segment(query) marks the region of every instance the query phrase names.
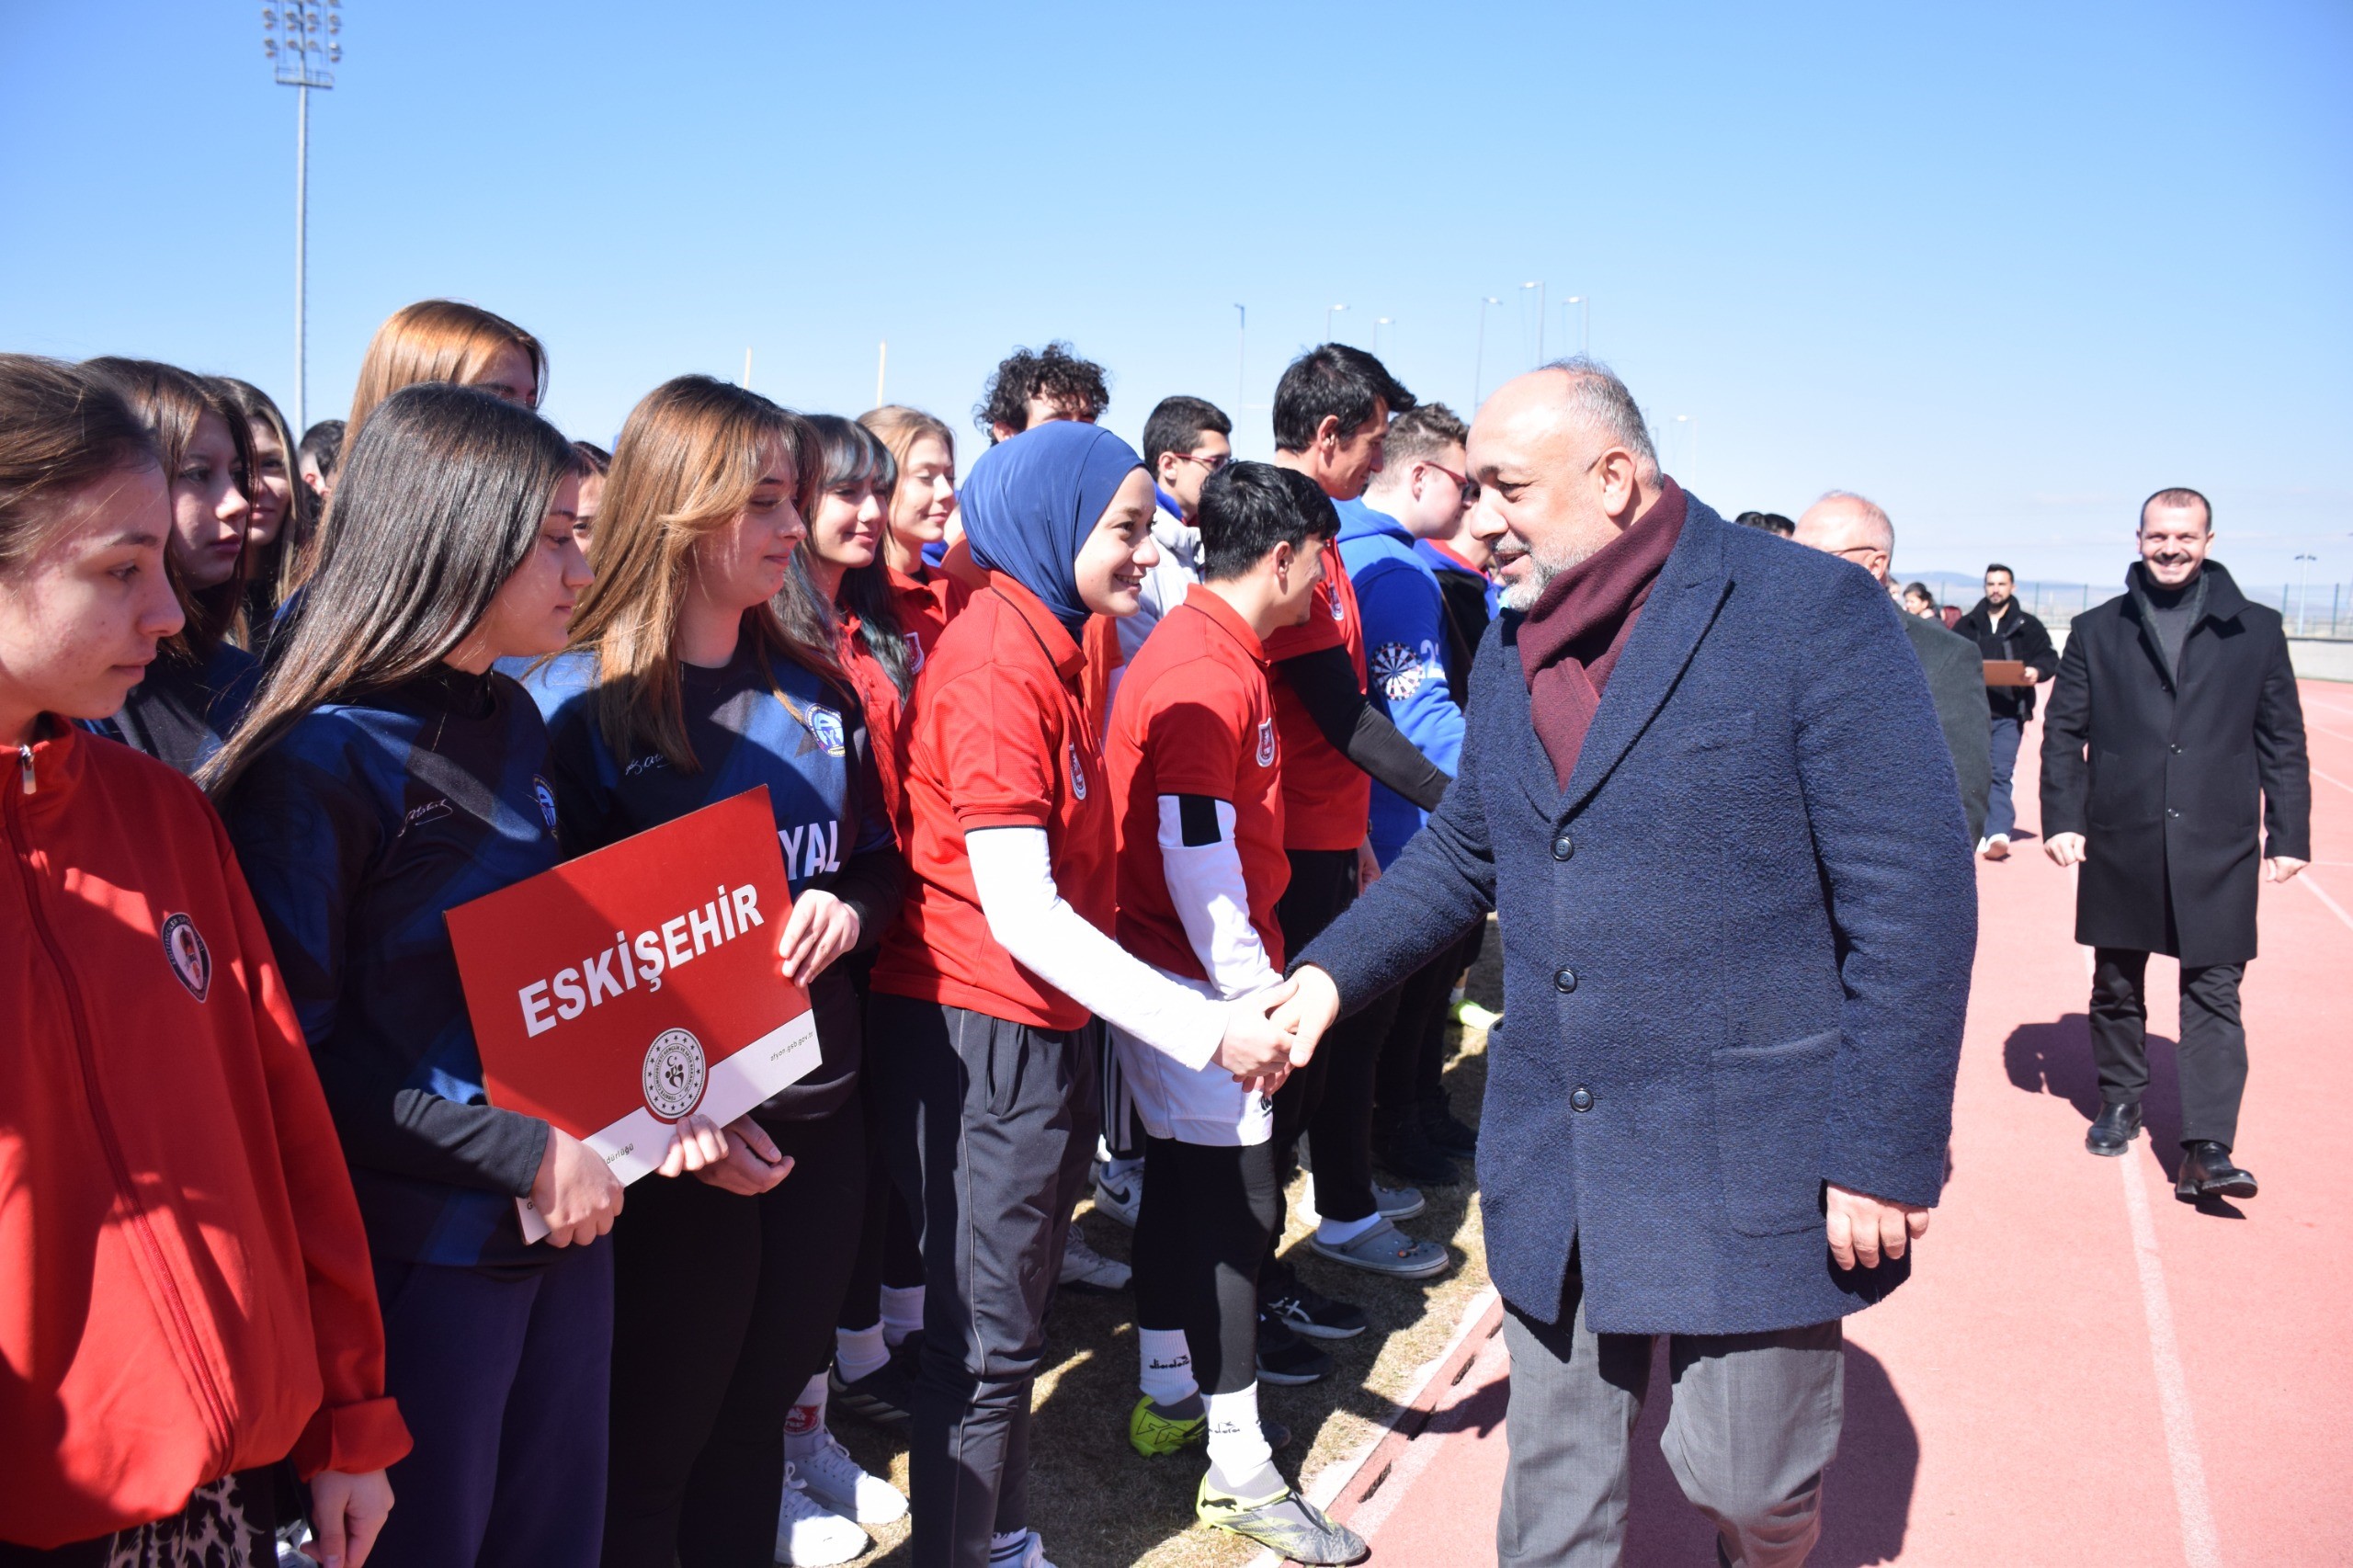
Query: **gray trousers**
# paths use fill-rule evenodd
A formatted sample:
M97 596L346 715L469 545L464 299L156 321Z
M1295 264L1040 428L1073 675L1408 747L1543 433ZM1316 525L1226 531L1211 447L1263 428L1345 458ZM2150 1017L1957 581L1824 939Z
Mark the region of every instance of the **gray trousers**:
M914 1568L985 1568L992 1535L1026 1528L1031 1384L1045 1355L1044 1319L1056 1284L1073 1209L1082 1193L1097 1133L1100 1024L1056 1034L961 1008L877 993L869 1010L868 1084L881 1086L889 1165L916 1227L926 1278L925 1332L911 1418L910 1467Z
M1671 1335L1668 1353L1674 1396L1660 1447L1683 1492L1717 1527L1720 1560L1734 1568L1795 1568L1818 1539L1822 1474L1836 1449L1843 1416L1842 1325L1833 1322L1778 1332L1733 1335ZM1498 1568L1613 1568L1621 1562L1629 1502L1631 1438L1648 1392L1654 1336L1590 1333L1574 1256L1563 1308L1574 1307L1567 1327L1538 1323L1507 1305L1505 1332L1511 1365L1506 1426L1509 1458L1497 1528Z

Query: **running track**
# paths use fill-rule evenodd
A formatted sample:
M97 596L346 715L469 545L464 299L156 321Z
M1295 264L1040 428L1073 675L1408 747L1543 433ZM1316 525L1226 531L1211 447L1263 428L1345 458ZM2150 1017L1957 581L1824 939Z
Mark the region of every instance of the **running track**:
M1981 947L1958 1086L1952 1176L1910 1283L1881 1305L1847 1320L1847 1420L1841 1455L1828 1475L1818 1565L2177 1564L2207 1568L2353 1562L2353 1264L2346 1247L2353 1199L2353 685L2302 682L2313 770L2316 864L2293 884L2262 889L2260 958L2250 967L2243 998L2253 1063L2237 1153L2263 1184L2257 1199L2199 1210L2175 1200L2174 966L2153 963L2151 1132L2121 1161L2089 1157L2080 1138L2098 1101L2084 1020L2089 955L2072 941L2072 881L2029 839L2006 864L1980 863ZM1434 1376L1419 1436L1392 1434L1342 1492L1335 1511L1369 1533L1378 1562L1415 1567L1489 1564L1504 1459L1508 1365L1492 1306ZM1656 1449L1667 1389L1662 1357L1636 1443L1628 1562L1641 1567L1711 1562L1711 1531L1682 1498ZM2017 778L2022 824L2034 824L2040 724L2029 730Z

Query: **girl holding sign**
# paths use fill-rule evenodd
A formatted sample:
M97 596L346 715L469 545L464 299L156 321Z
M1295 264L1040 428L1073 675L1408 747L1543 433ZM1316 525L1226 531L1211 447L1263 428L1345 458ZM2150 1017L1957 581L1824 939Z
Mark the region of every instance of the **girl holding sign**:
M464 1568L478 1562L586 1568L599 1560L612 1297L612 1248L598 1242L621 1209L621 1188L598 1154L541 1119L491 1107L443 912L552 868L562 858L540 714L494 659L554 653L589 574L572 534L577 485L569 445L534 413L464 387L422 384L385 398L349 449L315 574L246 722L206 771L279 959L352 1171L385 1318L389 1381L417 1442L391 1479L404 1499L379 1544L379 1563ZM682 1128L664 1172L716 1166L738 1153L709 1124ZM551 1229L546 1245L524 1242L515 1200L529 1197Z
M1030 1386L1043 1353L1043 1320L1097 1135L1098 1015L1197 1069L1211 1062L1270 1091L1289 1067L1288 1040L1266 1017L1288 988L1223 1004L1182 987L1114 944L1114 816L1097 733L1083 704L1081 641L1088 616L1131 614L1144 573L1154 563L1153 483L1134 450L1101 426L1057 420L1000 443L978 460L961 496L967 540L987 579L926 659L911 709L904 807L910 880L906 913L886 939L873 976L875 1033L891 1040L892 1070L882 1081L894 1176L917 1220L927 1277L924 1345L911 1443L916 1568L1045 1567L1042 1545L1027 1522Z
M583 851L614 842L763 784L769 792L793 901L779 938L784 977L808 989L822 1055L817 1068L757 1108L750 1117L796 1162L792 1179L753 1199L709 1185L661 1183L644 1190L618 1229L612 1447L603 1562L607 1568L844 1562L869 1544L850 1517L879 1523L904 1513L904 1498L859 1469L823 1429L823 1378L864 1210L866 1164L859 999L841 959L871 944L896 912L902 873L857 696L825 612L789 568L823 483L823 459L807 421L738 386L697 375L668 381L640 403L620 433L596 524L597 580L581 602L568 653L529 677L550 724L561 820Z
M117 394L84 368L0 354L0 741L8 753L0 794L0 1425L8 1456L0 1482L0 1563L106 1564L196 1562L206 1543L243 1562L274 1558L272 1464L288 1456L310 1480L317 1555L359 1565L393 1500L384 1471L410 1445L384 1381L384 1346L359 1211L281 975L220 824L195 789L166 767L76 726L114 712L184 619L165 567L175 513L151 432Z

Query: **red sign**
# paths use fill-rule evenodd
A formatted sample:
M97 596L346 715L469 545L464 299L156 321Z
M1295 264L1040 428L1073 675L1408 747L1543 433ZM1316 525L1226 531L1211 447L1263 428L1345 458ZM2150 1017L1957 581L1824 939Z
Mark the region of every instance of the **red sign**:
M815 1028L806 993L782 977L776 949L791 902L767 791L762 785L446 913L492 1104L542 1119L593 1146L624 1184L658 1165L676 1121L693 1112L722 1124L738 1117L819 1064ZM525 1203L524 1230L533 1239L546 1231Z

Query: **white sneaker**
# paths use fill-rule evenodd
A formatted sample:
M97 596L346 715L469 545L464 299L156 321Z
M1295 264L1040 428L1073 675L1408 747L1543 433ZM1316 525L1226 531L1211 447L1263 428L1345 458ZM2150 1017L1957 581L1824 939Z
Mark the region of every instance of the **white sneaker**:
M1058 1279L1062 1287L1100 1293L1113 1293L1129 1289L1132 1272L1128 1265L1100 1256L1088 1244L1074 1222L1068 1232L1066 1247Z
M1108 1174L1104 1162L1097 1161L1093 1168L1093 1199L1096 1210L1131 1229L1136 1226L1139 1217L1143 1176L1141 1165L1117 1178Z
M775 1547L776 1562L795 1568L822 1568L849 1562L868 1551L872 1543L864 1531L854 1522L824 1508L808 1494L793 1463L788 1462Z
M835 1513L855 1520L859 1526L892 1523L908 1514L907 1499L887 1481L864 1471L828 1430L817 1450L792 1461L792 1468L807 1495Z

